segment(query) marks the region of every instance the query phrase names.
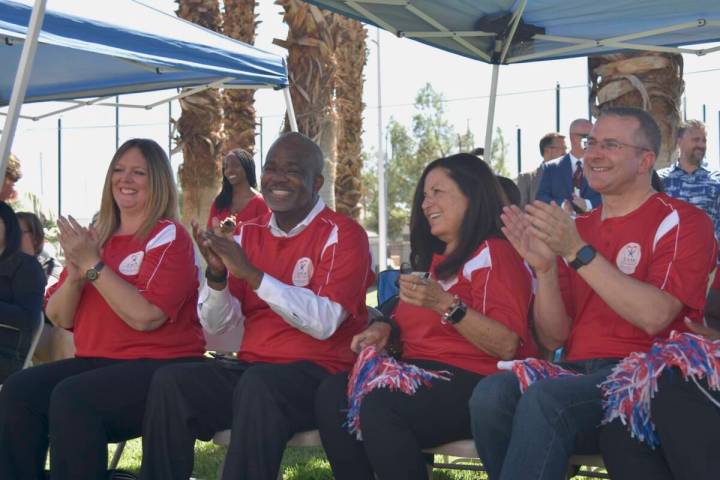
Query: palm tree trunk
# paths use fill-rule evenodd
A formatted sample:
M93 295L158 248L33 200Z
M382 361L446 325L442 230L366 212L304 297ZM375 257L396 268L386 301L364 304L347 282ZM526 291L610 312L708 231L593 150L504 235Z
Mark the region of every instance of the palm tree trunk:
M662 135L661 150L654 168L659 169L670 165L675 159L675 146L677 129L681 120L680 110L681 98L684 91L683 70L683 55L655 52L631 52L591 57L587 60L591 89L590 100L595 117L602 108L608 106L630 106L642 108L650 113L659 125Z
M182 189L181 196L182 205L181 214L182 222L187 226L194 217L203 223L208 213L210 205L217 192L220 183L222 134L222 99L218 90L212 89L180 99L182 113L177 123L177 127L179 135L178 146L182 146L184 160L178 173L180 184ZM178 16L215 31L221 31L222 24L219 7L217 0L179 0Z
M241 148L253 153L255 145L255 131L256 123L255 119L254 96L255 91L251 89L233 90L224 90L224 123L226 138L224 152L236 148ZM258 3L254 0L224 0L224 31L225 35L249 44L254 44L256 28L259 23L255 9Z
M336 16L329 12L307 4L299 0L276 0L276 4L281 5L285 12L283 17L289 28L286 40L275 39L274 43L288 49L288 65L291 87L291 97L295 108L299 131L314 140L322 149L325 159L324 174L325 182L320 192L320 196L330 208L335 209L334 187L337 155L336 148L336 133L337 115L334 108L333 93L336 72L335 51L337 32Z
M335 185L336 210L355 219L359 217L361 209L359 202L362 195L362 177L361 172L363 164L362 149L362 117L364 106L362 101L364 78L363 72L367 59L367 51L365 43L367 32L364 26L358 21L343 17L337 17L340 36L336 52L337 66L336 90L335 94L336 108L339 118L337 141L337 165Z

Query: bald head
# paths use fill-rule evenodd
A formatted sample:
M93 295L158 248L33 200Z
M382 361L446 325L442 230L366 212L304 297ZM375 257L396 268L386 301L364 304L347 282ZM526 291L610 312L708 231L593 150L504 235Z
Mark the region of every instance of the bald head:
M294 158L304 167L308 169L313 176L317 175L321 175L324 165L323 153L317 144L307 136L297 132L289 132L282 135L273 143L268 152L268 158L282 151L284 155L290 156Z
M314 142L304 135L295 132L282 135L273 144L268 153L261 178L261 190L266 203L273 212L280 228L288 232L307 216L317 202L318 198L318 193L324 181L322 176L323 158L321 150Z
M584 153L582 142L589 134L592 128L592 123L586 119L580 118L571 122L569 132L571 148L570 153L577 158L582 158Z

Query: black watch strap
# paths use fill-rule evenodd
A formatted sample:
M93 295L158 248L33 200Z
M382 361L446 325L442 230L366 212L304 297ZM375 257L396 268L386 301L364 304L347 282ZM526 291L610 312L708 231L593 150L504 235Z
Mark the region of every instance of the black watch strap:
M205 273L205 278L210 281L216 283L223 283L227 281L227 271L222 274L220 274L216 275L211 272L210 268L206 268Z
M568 263L575 271L582 267L589 264L595 257L597 252L593 246L589 245L585 245L581 248L580 248L576 254L575 259Z

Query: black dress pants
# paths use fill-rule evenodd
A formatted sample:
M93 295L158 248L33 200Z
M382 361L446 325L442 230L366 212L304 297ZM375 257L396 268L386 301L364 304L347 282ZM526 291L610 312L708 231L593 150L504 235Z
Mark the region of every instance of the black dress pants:
M143 480L187 480L193 469L195 439L209 440L216 432L232 428L231 439L224 466L223 479L276 480L287 441L296 433L317 428L313 407L317 388L328 375L326 370L315 363L304 361L287 364L248 363L222 360L208 360L201 363L169 366L158 371L151 386L143 431L143 460L140 476Z
M410 396L403 393L382 388L374 390L364 398L361 408L360 419L363 441L359 441L347 431L345 426L347 407L347 388L348 374L340 374L330 377L320 386L316 398L316 414L322 442L337 480L374 480L376 473L378 480L427 479L427 463L421 449L429 448L453 441L472 438L468 401L475 386L482 379L481 375L437 362L416 359L412 363L426 369L449 371L453 373L450 381L434 380L431 388L420 386L414 395Z
M44 479L44 467L49 442L51 449L51 476L52 480L105 479L107 467L107 443L121 441L140 436L147 392L153 375L157 369L170 363L193 361L192 358L168 360L124 360L76 358L45 364L18 372L9 377L0 391L0 478L4 480L29 480Z
M601 429L600 444L605 463L613 480L636 480L642 478L657 480L717 480L720 475L720 392L710 390L705 381L698 382L718 404L708 398L692 380L685 381L678 369L673 368L663 373L658 382L658 391L651 403L651 418L655 425L661 444L654 449L631 437L627 427L617 420Z

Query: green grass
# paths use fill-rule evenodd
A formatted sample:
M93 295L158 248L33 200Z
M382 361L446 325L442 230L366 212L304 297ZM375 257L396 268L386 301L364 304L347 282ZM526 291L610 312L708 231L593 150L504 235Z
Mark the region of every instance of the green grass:
M333 476L328 462L323 450L319 448L291 448L286 449L281 468L283 480L333 480ZM214 480L218 478L218 469L225 454L225 447L216 446L211 442L205 442L197 441L195 448L195 465L193 478L200 480ZM124 454L118 467L137 473L139 469L142 456L140 439L128 441ZM433 480L483 480L487 479L486 473L481 472L441 469L435 469L433 473ZM114 445L110 445L110 457L115 449ZM445 462L444 458L437 456L435 460ZM582 480L586 477L575 477L576 480ZM451 456L449 461L458 460Z

